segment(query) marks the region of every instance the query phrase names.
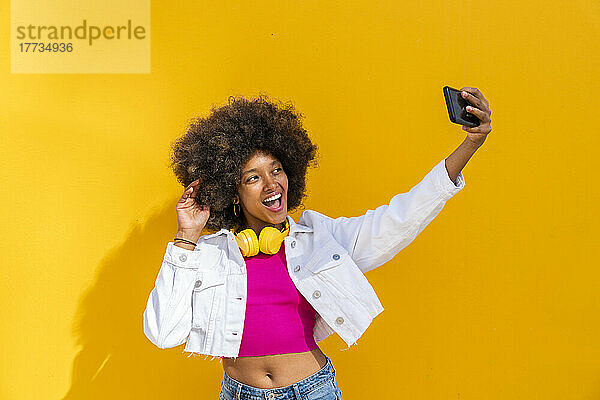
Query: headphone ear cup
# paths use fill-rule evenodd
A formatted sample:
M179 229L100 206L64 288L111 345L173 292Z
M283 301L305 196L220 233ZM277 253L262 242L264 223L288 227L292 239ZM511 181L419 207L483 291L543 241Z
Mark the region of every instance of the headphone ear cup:
M246 229L236 235L236 240L243 256L246 257L257 255L259 251L259 241L255 233L252 229Z
M263 253L268 254L275 254L279 251L283 238L282 233L277 229L273 227L266 227L261 230L259 238L259 243L260 249ZM278 237L281 236L281 239Z

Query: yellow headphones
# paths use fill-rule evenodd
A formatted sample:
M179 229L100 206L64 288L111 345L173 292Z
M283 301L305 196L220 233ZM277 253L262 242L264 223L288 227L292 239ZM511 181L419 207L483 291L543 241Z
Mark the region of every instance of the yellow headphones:
M275 227L267 226L262 229L258 238L254 230L247 228L238 233L234 233L237 242L243 256L248 257L257 255L259 251L268 254L276 254L280 249L282 243L289 232L289 223L286 216L284 229L281 231Z

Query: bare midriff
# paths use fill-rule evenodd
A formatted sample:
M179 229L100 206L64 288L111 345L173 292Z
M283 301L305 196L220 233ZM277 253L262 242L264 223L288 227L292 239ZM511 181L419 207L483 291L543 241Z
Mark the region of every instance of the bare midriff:
M260 356L252 356L232 358L223 357L222 360L224 371L228 376L244 384L255 387L264 389L268 389L284 387L297 382L313 374L321 369L326 363L326 358L323 352L318 348L309 351L298 353L279 354Z

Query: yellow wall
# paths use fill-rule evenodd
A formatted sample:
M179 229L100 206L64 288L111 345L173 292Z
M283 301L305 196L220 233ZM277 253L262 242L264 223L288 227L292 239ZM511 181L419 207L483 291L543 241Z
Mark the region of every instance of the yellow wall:
M599 139L600 7L596 1L575 0L566 2L390 1L348 2L153 2L151 18L152 74L9 74L9 24L2 24L0 60L1 198L0 351L0 399L217 399L223 370L218 360L184 356L181 347L161 351L142 334L142 314L167 244L176 233L175 203L182 190L167 167L169 143L181 134L186 119L224 103L229 94L255 95L260 91L293 104L306 115L305 125L321 150L320 169L310 171L310 196L305 206L335 217L357 215L385 203L395 194L408 190L461 143L466 134L449 121L442 95L443 85L479 87L491 104L493 131L463 171L466 185L416 240L389 263L367 274L386 309L349 351L336 335L322 343L322 350L333 359L344 399L598 399L600 395L600 274L596 255L599 193L596 174ZM8 21L9 1L0 4L3 20Z

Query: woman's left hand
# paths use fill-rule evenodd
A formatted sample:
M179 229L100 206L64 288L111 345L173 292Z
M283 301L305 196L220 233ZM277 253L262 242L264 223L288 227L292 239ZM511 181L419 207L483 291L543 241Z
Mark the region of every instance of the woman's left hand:
M470 113L475 115L480 121L479 126L473 127L462 126L462 129L467 132L467 138L478 147L482 145L491 130L491 112L488 102L483 95L477 88L468 87L464 87L459 90L461 90L461 96L473 106L467 106L467 111ZM466 95L462 92L466 92Z

